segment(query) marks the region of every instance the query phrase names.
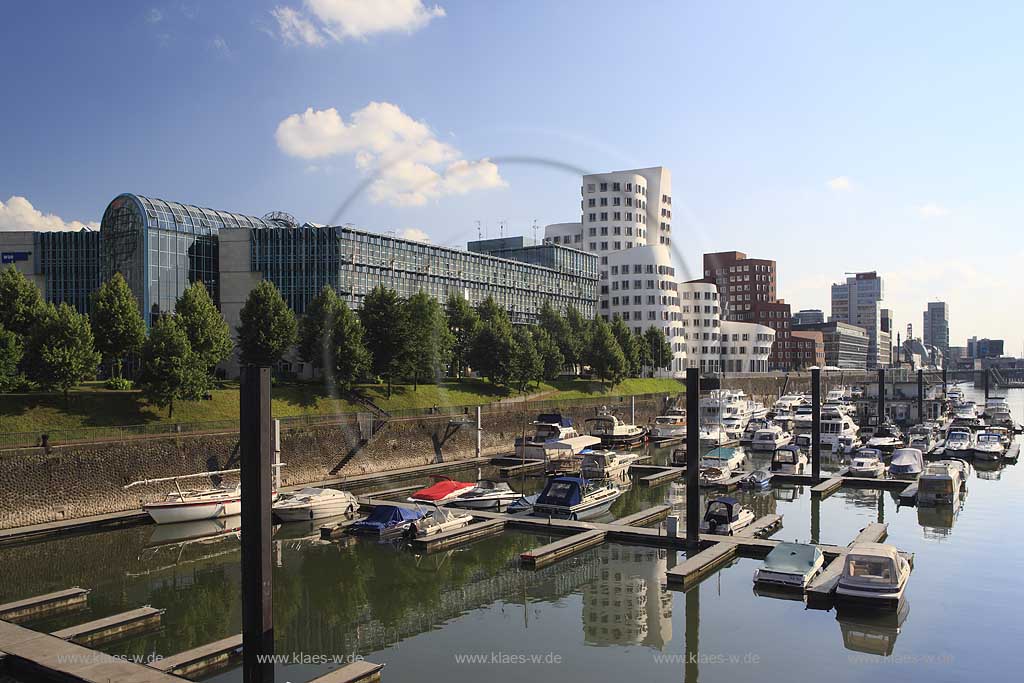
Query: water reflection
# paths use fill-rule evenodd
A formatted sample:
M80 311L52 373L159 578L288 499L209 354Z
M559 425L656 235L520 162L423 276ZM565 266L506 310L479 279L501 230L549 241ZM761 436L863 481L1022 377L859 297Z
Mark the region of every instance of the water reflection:
M883 611L845 608L837 610L836 619L840 625L844 646L849 650L888 657L893 653L897 638L909 613L909 599L902 598L895 611Z
M586 643L592 645L645 645L661 650L672 638L672 622L671 595L660 587L667 568L668 551L663 549L605 545L597 548L597 556L601 566L599 577L582 589L582 618Z
M966 486L955 503L942 505L922 506L917 507L918 524L922 527L925 538L940 540L950 536L955 521L964 507L967 495Z

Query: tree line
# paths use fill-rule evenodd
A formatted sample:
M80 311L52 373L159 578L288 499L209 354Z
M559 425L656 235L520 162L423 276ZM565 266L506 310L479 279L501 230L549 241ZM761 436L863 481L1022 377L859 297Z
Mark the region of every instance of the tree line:
M641 334L632 331L618 317L610 324L598 316L589 321L571 306L562 314L546 302L535 325L513 325L507 312L490 297L475 307L462 297L452 294L444 304L422 291L406 299L381 285L367 294L355 312L328 285L297 318L272 281L261 281L249 294L241 310L236 341L202 282L193 283L178 297L173 314L159 315L147 330L135 298L121 273L116 273L93 293L89 317L68 305L45 302L38 288L14 267L0 270L0 392L38 390L67 392L78 383L94 378L102 364L109 388L126 389L137 386L149 401L173 414L174 401L202 399L213 385L215 368L237 348L240 363L275 367L294 347L299 357L344 391L356 384L374 379L387 383L389 397L394 382L436 383L448 376L462 379L471 369L494 384L520 391L567 371L581 373L586 367L600 381L615 383L628 376L641 376L671 365L672 351L661 329L652 326ZM125 378L126 367L134 380Z

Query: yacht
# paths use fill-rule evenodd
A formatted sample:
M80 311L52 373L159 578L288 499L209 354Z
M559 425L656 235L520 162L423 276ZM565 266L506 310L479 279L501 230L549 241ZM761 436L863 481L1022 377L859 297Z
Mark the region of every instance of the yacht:
M272 506L273 515L284 522L308 520L344 515L353 518L359 507L356 497L349 492L326 488L306 487L290 493L281 494Z
M673 414L656 416L650 428L650 440L655 441L685 439L687 432L687 419L684 410L683 414Z
M961 492L965 488L970 467L965 461L957 459L953 460L947 459L929 463L925 468L918 480L917 505L930 505L951 504L958 500Z
M700 463L701 467L715 467L733 471L739 470L743 465L745 458L743 451L737 448L725 447L712 449L701 458Z
M412 523L423 518L425 514L422 510L391 505L377 505L367 518L355 522L349 529L354 533L388 538L397 537L405 534Z
M763 567L755 571L754 582L758 584L768 584L791 588L804 588L821 571L824 564L824 555L816 545L808 544L782 542L775 546L766 556Z
M988 431L978 433L973 449L974 459L995 460L1000 460L1003 456L1006 449L999 434Z
M875 478L884 477L886 470L886 466L881 457L881 453L878 449L862 448L855 453L848 467L848 475L855 477Z
M461 510L449 509L435 505L433 509L420 518L411 522L405 532L405 536L410 539L421 538L437 535L449 531L462 528L472 523L473 519L472 514Z
M844 438L856 438L858 429L852 419L842 411L833 410L822 414L820 425L820 443L824 446L829 446L834 453L839 450L840 440Z
M896 606L903 595L911 570L908 558L893 546L879 543L853 543L843 560L844 565L836 587L836 600L859 600Z
M640 455L634 454L620 454L613 451L603 450L599 450L584 453L581 468L581 474L588 479L620 479L628 475L629 468L635 462L640 459Z
M1005 397L990 397L986 402L984 410L984 414L987 424L999 426L1012 426L1013 422L1008 401Z
M776 449L772 456L771 469L772 473L785 474L794 474L798 475L805 474L809 466L807 455L795 445L787 445Z
M712 447L719 447L731 444L737 443L738 439L732 437L722 428L717 424L706 424L701 427L700 432L699 439L701 446Z
M722 535L731 535L750 525L754 520L754 512L748 507L740 504L735 498L727 497L718 497L707 502L705 513L700 525L700 532Z
M641 445L647 437L647 429L641 426L624 423L616 416L604 408L598 416L586 420L589 425L589 435L600 439L602 444L608 446L629 448Z
M974 455L975 440L973 432L965 428L951 428L946 437L943 450L943 455L947 456L962 457L970 457Z
M785 431L780 427L775 425L771 425L757 431L755 434L751 443L751 449L755 451L763 450L768 451L773 451L778 447L787 445L791 443L793 439L792 435Z
M757 431L768 427L774 423L766 418L752 418L747 424L739 440L740 444L749 444L752 442Z
M481 479L471 488L465 489L456 497L449 501L450 506L467 509L501 511L522 497L520 493L513 490L507 483Z
M904 441L903 434L895 424L885 423L876 428L870 439L866 443L867 447L880 449L883 453L891 452L904 446Z
M542 413L533 421L532 425L534 430L532 435L525 438L519 436L515 442L516 457L526 458L544 459L551 443L580 436L573 424L571 418L565 417L559 413Z
M799 430L811 430L813 421L813 407L810 403L798 406L795 410L793 416L794 429Z
M998 435L1005 448L1008 449L1012 443L1013 439L1013 436L1009 428L1003 427L990 426L985 431Z
M791 414L800 406L808 402L803 395L795 394L786 394L778 398L773 405L773 410L777 413L782 413Z
M178 488L175 492L167 493L163 500L143 505L143 509L156 524L186 522L218 518L241 514L241 485L185 490Z
M889 474L891 478L905 480L916 480L922 472L924 467L924 460L922 452L918 449L912 448L899 448L894 451L889 464Z
M751 418L764 418L767 412L763 405L756 401L750 399L741 391L734 391L722 389L711 390L709 395L700 399L700 420L702 424L718 424L734 439L739 440L747 423Z
M935 427L934 423L926 422L913 426L910 430L908 434L909 439L908 446L919 449L926 455L932 452L936 446Z
M534 503L532 512L534 516L579 520L591 519L607 512L615 501L621 496L622 491L611 483L599 484L592 483L581 477L557 476L549 479L545 487Z

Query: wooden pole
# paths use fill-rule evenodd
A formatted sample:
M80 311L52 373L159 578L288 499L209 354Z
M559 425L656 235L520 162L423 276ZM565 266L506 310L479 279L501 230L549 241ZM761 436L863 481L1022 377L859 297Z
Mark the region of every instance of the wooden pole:
M687 368L686 373L687 406L686 503L686 542L694 546L699 543L700 505L699 498L699 442L700 432L699 413L700 383L699 368Z
M885 368L878 368L878 425L881 426L885 419Z
M271 492L272 488L273 425L271 416L270 369L265 367L246 366L241 369L240 401L241 513L242 522L241 555L243 646L243 683L274 683L274 666L270 659L274 652L272 597Z
M819 483L820 477L821 446L820 442L821 414L821 372L820 368L813 368L811 372L812 410L812 442L811 446L812 478L815 484Z
M919 369L917 375L917 391L918 413L918 422L921 423L925 422L924 409L924 373L923 369Z

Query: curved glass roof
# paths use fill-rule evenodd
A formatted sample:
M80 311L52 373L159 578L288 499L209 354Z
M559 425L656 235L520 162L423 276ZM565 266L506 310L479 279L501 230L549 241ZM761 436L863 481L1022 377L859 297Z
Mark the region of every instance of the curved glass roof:
M136 200L144 210L147 227L193 234L214 234L221 229L230 228L279 228L280 224L252 216L196 206L133 194L124 194L113 201L112 206L121 199L130 198Z

